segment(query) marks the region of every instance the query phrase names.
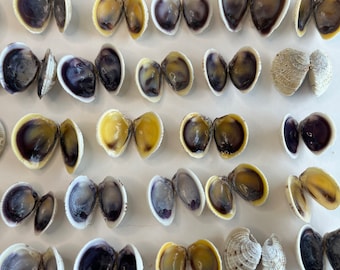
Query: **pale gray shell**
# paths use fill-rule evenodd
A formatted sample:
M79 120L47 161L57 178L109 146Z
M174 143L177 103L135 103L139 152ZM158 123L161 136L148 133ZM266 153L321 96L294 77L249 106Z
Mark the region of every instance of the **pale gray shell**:
M53 87L55 83L57 80L57 62L50 49L47 49L44 57L42 61L41 60L41 64L38 75L38 88L37 90L39 98L41 98L47 94Z
M315 50L310 56L310 69L308 75L309 73L309 82L315 95L318 96L322 95L329 87L330 84L333 76L332 65L330 60L326 54L319 50Z
M289 96L294 94L299 88L303 82L309 69L310 64L309 55L304 52L289 48L287 48L279 52L275 57L272 63L271 72L272 77L275 88L280 92L285 95Z
M259 244L250 232L248 228L239 227L235 229L231 232L227 238L225 243L224 256L223 254L226 270L240 269L247 270L255 270L260 260L262 251L261 245Z
M272 234L264 243L262 247L262 256L261 260L263 268L263 270L285 270L286 268L286 257L281 244L280 243L278 237L274 234Z
M3 152L6 146L7 136L6 137L6 132L4 124L3 124L1 120L0 123L0 157Z

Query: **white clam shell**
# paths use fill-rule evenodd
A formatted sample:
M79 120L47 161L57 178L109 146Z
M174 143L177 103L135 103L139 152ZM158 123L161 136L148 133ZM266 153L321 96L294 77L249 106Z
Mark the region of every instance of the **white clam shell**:
M261 256L262 250L261 246L250 232L248 228L241 227L233 230L226 239L224 253L224 259L226 270L242 269L245 270L255 270L260 260Z
M309 76L309 82L315 95L318 96L322 95L329 87L331 83L333 75L332 66L331 62L327 55L321 51L319 50L315 50L310 56L310 69L308 74Z
M274 234L272 234L264 243L262 247L262 256L261 263L262 261L263 270L285 270L286 268L286 257L281 244L280 243L278 237Z
M44 59L42 61L40 69L38 73L38 94L39 98L41 98L49 92L53 87L57 79L57 62L50 49L47 49L45 55Z

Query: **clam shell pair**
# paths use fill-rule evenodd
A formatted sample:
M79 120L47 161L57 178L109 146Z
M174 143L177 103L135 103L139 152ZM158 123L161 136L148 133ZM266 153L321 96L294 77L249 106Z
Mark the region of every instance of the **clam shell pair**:
M235 54L231 61L230 61L228 65L222 55L216 49L208 49L205 53L203 59L203 69L206 80L210 89L216 96L220 96L225 88L227 82L228 74L234 86L243 93L248 93L253 89L261 73L261 61L259 53L253 47L243 47Z
M236 206L234 200L234 191L243 199L255 206L260 206L266 202L269 192L269 188L267 180L265 176L260 169L253 165L249 164L240 164L227 176L211 176L205 184L205 195L209 209L219 218L226 220L232 219L236 213Z
M91 223L97 204L99 204L102 214L106 223L109 228L115 228L121 223L127 211L127 194L124 186L122 182L114 177L108 176L98 185L95 183L88 176L77 176L71 183L66 191L65 200L65 211L67 218L72 226L77 229L84 229Z
M155 26L160 31L165 34L170 35L174 35L177 33L180 23L182 14L185 21L188 27L193 33L198 34L202 33L209 25L213 12L212 6L209 0L153 0L151 3L151 16Z
M324 257L327 257L328 260L333 269L340 269L340 253L339 249L340 241L340 229L335 230L331 232L326 233L323 237L309 224L305 224L299 231L296 243L296 252L297 258L299 265L303 270L312 269L316 269L320 270L324 269Z
M148 10L147 6L144 0L95 0L92 12L92 17L93 23L97 31L104 36L109 36L113 34L117 28L120 22L122 17L124 17L127 24L128 30L130 35L133 39L137 39L141 37L145 31L148 25L148 18L149 20Z
M143 261L141 255L136 247L132 244L128 244L123 248L119 252L114 249L108 242L101 238L96 238L86 243L83 247L79 252L75 260L73 270L86 269L130 269L143 270Z
M300 87L308 74L309 83L313 92L316 96L320 96L328 89L332 79L333 73L332 65L327 55L320 50L316 50L311 54L309 55L305 52L290 48L287 48L277 53L272 62L271 73L272 78L275 88L281 93L287 96L293 95Z
M236 32L240 31L247 13L248 7L249 5L249 8L253 24L259 33L263 36L267 37L271 35L273 31L277 29L281 23L285 16L288 10L290 4L290 0L281 0L277 1L265 0L218 0L220 15L222 20L229 31Z
M21 243L17 243L10 246L3 251L0 256L0 268L3 269L49 269L64 270L64 264L63 260L58 251L55 247L49 247L46 251L42 253L34 248L27 244Z
M314 17L316 27L318 31L323 39L330 39L334 37L339 33L340 29L340 4L338 1L328 0L321 0L317 1L307 0L297 0L294 11L294 17L295 29L298 36L301 37L306 33L308 22Z
M27 90L32 83L36 80L38 81L37 86L37 92L40 99L49 92L53 87L57 79L56 71L57 69L57 63L50 49L47 49L44 58L40 61L32 51L26 44L19 42L15 42L7 45L2 51L0 55L0 82L2 86L8 93L12 94L21 92Z
M202 185L196 174L189 169L180 168L171 179L157 175L152 178L148 186L147 194L148 202L151 212L158 222L165 226L169 226L173 221L175 216L176 196L178 196L185 206L197 216L201 215L205 205L205 197Z
M265 241L262 247L257 241L248 228L240 227L230 232L225 242L225 247L223 255L226 270L242 269L251 270L255 270L260 262L261 260L262 268L264 270L282 270L286 269L286 257L282 247L277 236L273 234Z
M141 115L132 121L126 117L119 111L114 109L110 109L102 114L97 123L96 134L97 142L105 151L108 155L114 158L120 156L125 150L130 140L130 137L133 135L139 155L143 158L147 158L156 152L160 146L164 135L164 129L162 121L159 115L154 112L147 112Z
M9 187L2 197L1 202L1 216L5 224L10 227L15 227L25 222L34 214L34 230L36 234L40 234L46 231L52 223L54 219L57 207L57 200L51 191L41 197L37 193L30 184L23 182L19 182Z
M13 5L14 13L20 23L30 32L34 34L40 34L45 30L49 23L50 18L53 12L59 31L62 33L66 30L68 26L71 19L72 9L72 5L71 0L46 0L42 1L38 0L14 0Z
M289 114L286 115L283 120L281 126L281 135L284 148L289 155L293 158L296 158L298 155L298 150L300 149L300 145L301 139L308 149L314 154L319 155L333 145L336 136L336 132L335 125L330 117L323 113L319 112L316 112L309 115L303 119L299 124L295 118L294 118Z
M16 123L12 131L11 140L12 149L16 157L29 169L40 169L44 167L51 158L59 141L64 162L67 172L71 174L75 172L79 166L84 152L84 142L81 130L79 128L75 122L68 118L59 125L52 120L38 113L32 113L24 116Z
M213 243L208 240L204 239L200 239L190 245L186 248L177 244L173 242L167 242L162 245L157 254L155 265L155 270L178 269L187 269L198 270L202 269L217 270L222 270L222 261L219 253L217 249Z
M290 208L293 210L294 214L306 223L310 222L311 218L310 201L307 200L306 193L310 195L317 202L328 210L333 210L338 208L340 204L340 187L333 177L322 169L315 167L309 167L298 177L294 175L288 177L286 188L286 195Z
M185 96L189 93L192 87L194 78L194 71L191 62L187 56L181 52L177 51L172 51L166 56L160 64L149 58L142 58L137 64L135 72L135 81L140 94L147 100L155 103L161 99L163 92L163 77L175 93L181 96Z
M208 151L213 136L219 153L222 158L230 158L235 157L241 153L242 153L246 146L248 141L248 128L244 119L240 116L236 114L229 114L216 118L213 122L207 117L196 112L193 112L186 115L182 121L180 127L180 141L184 149L191 157L198 158L202 158Z

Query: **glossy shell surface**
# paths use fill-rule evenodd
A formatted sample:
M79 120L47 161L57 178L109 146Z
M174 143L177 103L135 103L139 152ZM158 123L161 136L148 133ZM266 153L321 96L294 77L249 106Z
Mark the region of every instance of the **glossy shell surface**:
M102 114L98 121L97 126L96 135L98 143L105 151L109 156L113 157L117 157L121 155L125 150L127 146L131 136L132 132L132 122L127 118L119 111L114 109L110 109Z
M262 247L262 254L261 261L263 268L261 269L266 270L285 270L286 268L286 262L287 264L286 256L283 250L283 248L278 238L275 234L272 234L264 243Z
M53 193L49 192L40 198L37 204L34 220L34 230L36 234L40 234L46 231L50 226L54 220L55 215L57 210L57 200Z
M45 55L41 62L41 63L38 75L38 86L37 91L39 98L41 98L47 94L53 87L54 86L56 81L57 81L57 62L55 58L50 49L46 49Z
M187 259L187 253L186 248L175 243L171 242L167 242L162 245L157 254L156 259L155 266L155 270L177 269L182 270L186 269Z
M246 16L249 4L249 0L218 0L220 15L225 25L228 30L233 32L237 32L241 30L244 19Z
M59 133L58 125L53 121L39 114L32 113L24 116L16 123L12 131L11 141L12 149L17 158L27 167L31 169L39 169L45 166L50 159L54 151L57 144Z
M58 28L61 33L65 32L71 20L72 14L72 4L71 0L53 0L53 11L55 20Z
M306 33L307 27L308 24L311 18L313 18L313 1L311 0L297 0L295 6L294 13L294 17L295 29L298 36L301 37Z
M298 155L298 151L300 143L300 138L299 127L298 129L299 124L297 120L289 114L287 114L283 119L281 126L281 136L283 145L285 150L292 158L296 158Z
M331 232L326 233L323 238L324 247L328 260L333 268L334 269L339 269L340 267L340 252L339 248L340 242L340 228L336 230Z
M148 24L149 16L148 8L144 0L124 0L124 14L130 35L135 40L141 37L147 28Z
M211 1L207 0L182 0L183 17L186 22L186 23L190 30L197 34L201 33L209 26L213 11L212 4L211 6Z
M96 76L95 67L93 63L83 58L77 57L70 55L65 55L59 60L57 68L57 75L59 82L64 90L70 95L76 99L83 102L87 103L91 102L95 99L96 81Z
M314 9L314 15L316 26L323 39L330 39L336 36L340 31L340 5L339 1L329 0L324 0L322 1L316 1Z

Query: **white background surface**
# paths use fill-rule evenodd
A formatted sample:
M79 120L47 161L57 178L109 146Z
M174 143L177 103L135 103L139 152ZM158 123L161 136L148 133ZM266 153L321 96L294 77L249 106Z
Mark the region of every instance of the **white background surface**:
M58 198L59 208L55 221L46 233L35 237L33 230L33 219L15 228L9 228L0 220L0 252L13 243L24 242L42 251L51 245L56 246L64 260L66 269L71 269L76 256L85 243L97 237L104 237L117 251L128 243L134 243L142 255L145 269L154 269L154 263L159 247L168 240L186 246L201 238L206 238L213 242L222 254L225 239L231 230L240 226L248 227L261 244L274 232L279 236L287 256L287 269L298 269L295 253L296 236L303 223L290 210L284 194L286 179L291 174L298 175L309 166L319 166L337 178L340 174L340 146L338 141L321 156L315 156L305 148L300 149L300 156L294 161L284 151L280 141L280 126L284 115L290 113L300 121L312 112L319 111L326 113L339 125L340 69L339 37L329 41L322 40L312 21L304 38L298 38L293 27L293 2L281 26L268 38L262 38L252 25L250 15L246 18L243 30L238 33L229 33L220 19L217 1L213 1L213 16L209 28L201 34L196 36L190 32L182 19L178 33L173 37L165 36L155 28L151 19L143 37L137 42L130 37L124 19L120 24L116 32L109 38L102 37L95 29L92 23L92 1L74 0L72 18L66 33L60 34L53 18L43 34L35 36L24 29L15 18L11 1L0 1L1 48L5 47L9 42L24 41L39 58L43 58L46 49L50 48L58 61L63 55L72 54L93 61L104 43L112 43L122 52L126 66L126 76L121 93L117 96L110 94L98 83L96 100L90 104L81 103L68 95L57 83L53 90L40 101L36 93L35 85L25 92L10 96L5 90L0 91L0 119L5 123L8 138L16 122L27 113L37 112L60 123L67 118L72 118L83 131L85 142L85 153L81 170L77 173L88 175L98 184L108 175L120 178L125 185L128 195L128 212L119 227L114 229L107 228L98 210L91 225L84 230L76 230L68 223L64 211L64 195L69 184L76 175L68 175L62 162L61 151L57 149L52 159L43 169L35 171L27 169L15 157L9 144L0 159L0 194L17 181L28 181L41 195L52 189ZM146 200L146 189L150 179L156 174L171 178L178 168L185 167L192 169L204 184L211 175L227 175L241 162L256 164L267 177L270 190L268 199L265 205L255 208L235 196L237 214L231 221L223 221L214 216L206 206L202 216L196 218L178 202L174 223L168 227L163 227L152 216ZM179 128L182 118L191 111L197 111L213 119L228 113L238 113L246 119L250 133L248 146L241 155L231 160L222 160L213 143L204 159L194 159L184 152L179 140ZM116 159L110 158L96 142L95 129L97 121L102 113L111 108L118 109L133 119L147 111L157 111L163 120L165 128L164 140L158 152L147 160L141 160L132 139L124 155ZM274 89L270 74L271 62L277 52L289 46L310 53L316 49L324 50L332 60L334 75L330 88L324 95L318 98L312 94L306 81L294 96L285 97ZM195 73L194 85L188 96L179 97L165 84L164 95L159 103L153 104L141 97L134 83L134 70L137 63L144 56L160 61L172 50L180 50L191 59ZM252 46L259 51L262 61L262 73L253 91L246 95L239 92L229 80L226 91L221 97L214 96L208 89L201 66L202 57L207 49L216 48L229 61L242 46ZM312 201L312 226L322 234L340 227L340 209L329 211ZM150 8L151 0L146 4Z

